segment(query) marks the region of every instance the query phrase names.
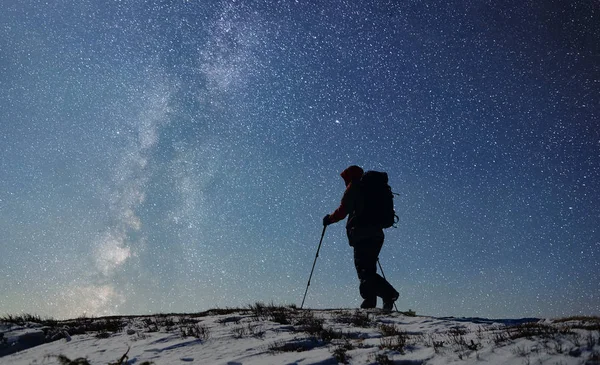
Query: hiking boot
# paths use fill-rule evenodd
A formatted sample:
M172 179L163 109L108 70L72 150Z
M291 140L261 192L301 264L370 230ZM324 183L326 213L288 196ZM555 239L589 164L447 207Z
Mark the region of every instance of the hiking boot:
M381 308L385 311L390 312L394 309L394 304L397 299L398 299L398 295L394 297L383 301L383 308Z
M367 309L376 308L377 300L376 296L375 298L371 298L363 300L362 304L361 304L360 308L365 309Z

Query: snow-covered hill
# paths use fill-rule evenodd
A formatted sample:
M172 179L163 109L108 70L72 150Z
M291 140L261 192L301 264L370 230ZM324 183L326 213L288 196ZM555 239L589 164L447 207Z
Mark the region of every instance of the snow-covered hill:
M60 321L7 316L0 324L0 364L28 365L33 364L213 364L233 365L244 364L405 364L505 364L600 365L600 318L573 318L557 320L493 320L474 318L438 318L391 312L348 310L306 310L258 303L245 309L219 309L193 314L162 314L150 316L135 316L88 318Z

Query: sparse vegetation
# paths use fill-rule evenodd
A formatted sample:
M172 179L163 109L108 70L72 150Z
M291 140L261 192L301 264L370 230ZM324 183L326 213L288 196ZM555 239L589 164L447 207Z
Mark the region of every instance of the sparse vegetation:
M434 351L437 355L441 353L444 346L444 341L442 340L438 340L435 334L429 332L428 336L429 344L433 347Z
M481 347L481 345L474 342L474 340L467 341L465 336L470 332L464 328L456 327L451 329L448 333L448 335L452 344L456 345L459 349L464 350L468 350L475 351Z
M273 353L284 352L300 352L309 350L315 347L314 341L305 341L307 340L301 341L295 340L287 342L281 341L277 341L268 346L269 351Z
M314 332L319 330L323 328L324 320L316 317L312 311L303 311L296 319L294 325L299 327L303 330L307 332Z
M498 346L503 344L508 341L509 341L510 337L510 335L506 329L504 328L497 328L492 330L492 340L494 344Z
M495 345L499 346L508 342L524 338L532 340L536 338L550 340L555 338L558 336L571 336L574 343L578 343L582 340L580 335L572 331L570 327L566 326L560 326L535 322L495 328L491 329L493 334L492 339Z
M264 337L264 331L262 330L262 326L252 323L248 323L244 325L239 325L233 328L232 331L234 338L241 338L249 336L260 338Z
M379 329L383 337L393 336L401 334L401 333L396 326L397 325L391 324L379 324Z
M50 317L46 318L43 318L38 315L29 314L13 315L7 314L7 315L0 317L0 323L4 322L4 323L20 325L21 326L27 323L38 323L47 326L53 327L57 325L58 321Z
M192 324L188 324L184 326L180 327L182 337L194 337L203 341L209 340L210 336L210 331L208 327L203 324L196 323Z
M531 351L529 350L531 349L524 347L526 346L516 346L513 350L512 352L516 355L520 357L525 357L529 355Z
M228 317L220 319L217 322L223 325L228 325L232 323L237 324L239 324L241 320L244 317L240 316L230 316L232 317Z
M387 349L397 351L401 354L405 354L405 349L408 339L408 335L404 332L397 335L388 337L382 337L380 341L380 349Z
M272 303L266 306L263 302L258 302L253 305L250 305L249 308L254 317L258 320L267 320L282 324L291 324L292 320L295 315L295 306L278 306Z
M370 326L372 322L369 317L369 313L363 311L357 310L350 314L345 311L343 311L337 314L336 319L338 322L343 323L351 324L357 327L361 327L365 328Z
M598 352L600 343L600 331L596 331L597 317L572 317L554 321L528 322L503 326L486 324L476 326L466 321L453 321L454 326L446 329L442 326L434 327L437 332L407 332L405 323L415 322L394 314L382 316L376 312L353 310L339 310L327 312L306 309L300 310L292 306L281 306L259 303L240 309L213 310L194 314L163 314L133 317L122 316L92 318L84 317L63 321L42 318L34 315L6 316L0 319L6 325L22 326L36 328L38 336L43 331L41 341L50 341L78 334L89 334L99 339L104 339L116 336L126 328L128 340L136 340L159 337L152 332L171 333L179 331L182 337L194 337L202 341L183 342L195 346L212 337L209 328L200 318L209 315L219 316L207 320L217 326L219 340L229 332L230 338L243 339L248 337L265 338L265 327L269 332L269 338L278 332L291 334L294 339L272 342L266 346L269 353L308 351L318 347L327 348L337 363L350 363L353 348L372 349L370 360L382 364L391 364L399 361L398 357L427 347L432 348L436 356L451 356L463 360L471 356L483 361L501 346L521 362L527 364L542 356L557 356L557 363L571 357L581 358L581 363L600 365ZM89 365L87 358L81 357L72 360L63 355L54 356L61 365ZM107 365L123 365L131 362L127 351L120 359ZM0 332L0 350L10 348L4 335ZM379 344L367 340L379 337ZM138 364L149 365L149 361Z
M600 322L600 316L571 316L569 317L559 318L554 320L555 323L560 323L577 321L582 322Z
M377 364L382 365L393 365L394 363L393 361L389 359L389 357L385 354L378 354L375 356L375 360Z
M411 309L408 309L410 310L403 312L399 312L402 314L406 316L412 317L416 317L416 312Z
M531 339L535 337L546 338L551 338L558 334L565 334L572 333L568 327L558 327L540 323L536 322L531 322L533 323L528 323L512 326L507 327L506 330L508 333L508 337L512 340L522 338L526 338Z
M349 348L345 346L337 346L333 351L333 355L336 360L340 363L344 364L348 364L350 359L351 359L351 356L347 353L350 348Z
M85 358L77 358L73 360L72 360L67 357L63 355L60 355L56 356L57 359L61 365L91 365L87 359Z
M177 326L173 316L161 314L159 314L152 317L144 318L143 321L145 325L148 332L157 332L163 329L168 332L174 327ZM185 322L190 324L191 319Z
M49 356L52 357L56 357L60 365L91 365L89 361L85 358L81 357L73 360L69 359L67 356L61 354L56 356ZM127 349L127 350L117 361L108 363L108 365L121 365L128 364L129 359L128 355L130 348ZM153 365L153 362L146 361L139 364L141 365Z
M96 334L96 338L103 339L109 338L111 336L109 332L102 331L104 332L100 332Z
M324 325L325 322L324 319L315 317L312 312L306 311L297 321L296 323L302 331L307 333L310 336L315 339L323 341L327 343L331 342L334 339L339 339L343 338L343 334L341 331L337 331L331 328L325 328Z
M178 325L189 324L193 324L198 322L198 320L197 319L192 317L189 315L183 315L174 318L176 322Z
M93 318L81 318L81 317L74 320L70 320L61 322L61 330L66 330L71 335L82 334L91 332L102 333L117 333L122 331L126 325L122 318L109 317L92 319Z

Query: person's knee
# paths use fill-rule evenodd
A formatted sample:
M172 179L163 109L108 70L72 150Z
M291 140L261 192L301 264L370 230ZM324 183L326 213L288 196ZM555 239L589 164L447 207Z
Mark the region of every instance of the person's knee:
M364 282L371 281L375 278L376 272L374 272L371 270L363 269L359 269L361 270L357 270L358 277L360 280L362 284L363 280Z

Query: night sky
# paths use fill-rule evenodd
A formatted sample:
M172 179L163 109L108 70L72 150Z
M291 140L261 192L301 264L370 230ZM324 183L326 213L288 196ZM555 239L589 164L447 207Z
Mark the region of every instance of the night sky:
M60 318L88 315L187 312L248 305L258 302L300 305L322 231L322 217L337 208L345 186L338 173L351 164L388 172L400 223L387 231L380 259L385 275L400 293L398 308L427 315L501 317L600 315L600 4L596 1L401 1L20 1L7 0L0 11L0 314L32 313ZM327 228L305 305L310 308L354 308L362 301L343 222Z

